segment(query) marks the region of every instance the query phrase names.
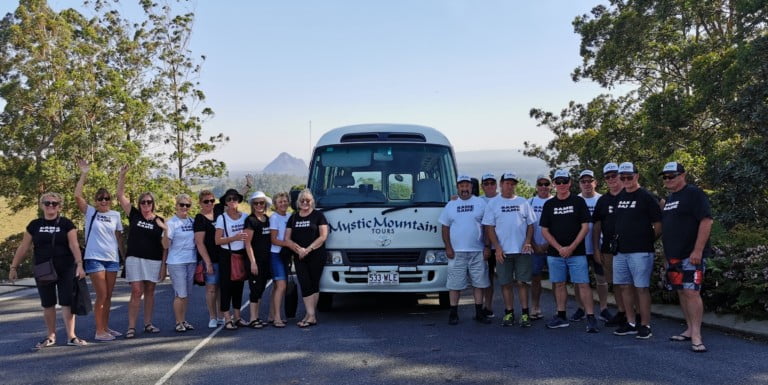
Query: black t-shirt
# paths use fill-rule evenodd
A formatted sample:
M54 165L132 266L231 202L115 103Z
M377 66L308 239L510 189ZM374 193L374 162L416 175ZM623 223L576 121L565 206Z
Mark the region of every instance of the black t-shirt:
M164 222L163 218L158 216L150 221L146 220L139 210L132 206L129 215L129 234L127 242L127 255L150 260L161 261L163 253L162 236L163 230L157 225L156 220Z
M694 248L698 232L699 223L706 218L712 218L709 202L703 191L697 187L687 184L680 191L671 193L667 198L662 214L663 244L666 258L678 258L683 259L689 257ZM705 258L711 255L711 247L708 239L702 254Z
M298 212L293 213L289 219L286 226L287 229L291 229L291 240L302 247L308 247L314 240L318 238L320 234L319 227L322 225L329 225L324 215L319 210L314 210L306 217L300 216ZM317 249L312 251L311 254L324 254L324 244Z
M641 188L630 193L624 190L618 195L615 210L615 233L618 237L618 253L655 252L654 246L655 236L652 224L661 221L661 210L657 199L645 189Z
M540 221L540 227L548 229L550 233L557 241L561 246L568 246L574 241L582 228L582 224L591 222L589 210L585 201L580 197L574 194L570 194L566 199L560 199L556 196L546 201L543 206ZM582 240L571 255L584 255L586 254L584 241ZM559 256L560 252L551 245L548 248L548 255L553 256Z
M253 229L253 236L251 240L251 245L254 251L255 257L258 260L268 260L270 255L271 241L271 234L269 221L269 217L265 215L265 221L260 221L255 215L250 215L246 218L245 229Z
M220 247L215 244L215 219L212 221L208 219L205 215L198 213L195 217L193 225L193 230L195 233L200 232L204 232L204 244L212 263L219 263L219 257ZM198 251L197 256L198 261L203 259Z
M61 217L51 220L40 218L31 221L25 229L32 237L34 264L44 263L53 257L54 266L58 269L63 269L74 266L74 258L69 246L67 235L75 227L71 220L65 217Z
M609 192L600 197L597 202L594 210L593 217L594 222L600 221L602 238L602 243L600 249L601 252L606 253L610 253L609 246L609 242L613 237L615 233L615 211L618 195L613 195Z

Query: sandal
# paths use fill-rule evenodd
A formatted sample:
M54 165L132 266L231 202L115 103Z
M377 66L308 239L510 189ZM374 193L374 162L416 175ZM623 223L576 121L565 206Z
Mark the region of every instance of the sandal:
M182 321L182 325L189 331L190 330L194 330L194 327L189 323L185 320L186 321Z
M118 331L114 330L110 328L107 328L108 333L114 337L118 337L124 335Z
M248 327L255 329L259 329L263 328L263 324L257 319L258 320L253 320L248 323Z
M36 349L40 349L48 347L55 346L56 345L55 341L56 340L49 337L44 338L46 339L39 341L35 346Z
M69 346L77 346L81 347L89 345L88 344L86 341L81 339L77 337L75 337L71 339L67 342L68 347ZM127 332L126 334L126 338L128 338L127 336Z
M236 330L239 328L233 320L228 320L224 325L224 329L229 330Z
M281 320L276 320L272 322L272 326L276 328L285 328L286 326L285 322Z
M700 344L692 344L691 349L693 352L698 353L704 353L708 351L704 344L702 343L698 343Z
M249 325L249 324L245 322L242 318L240 318L235 321L234 322L236 326L241 327L248 327Z
M176 323L175 327L175 331L179 333L186 332L187 330L182 323Z
M151 323L150 324L146 324L144 327L144 332L147 333L159 333L160 331L160 329L155 326Z
M679 335L676 335L669 337L669 341L682 342L691 340L691 337L689 336Z
M124 336L125 339L130 339L135 338L135 334L136 332L135 328L128 328Z

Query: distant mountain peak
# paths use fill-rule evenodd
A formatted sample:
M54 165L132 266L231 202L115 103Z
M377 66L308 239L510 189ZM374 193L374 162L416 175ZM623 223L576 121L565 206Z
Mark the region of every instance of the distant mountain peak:
M269 174L282 174L304 176L308 175L308 169L306 164L302 159L296 158L285 152L282 152L272 161L263 168L262 173Z

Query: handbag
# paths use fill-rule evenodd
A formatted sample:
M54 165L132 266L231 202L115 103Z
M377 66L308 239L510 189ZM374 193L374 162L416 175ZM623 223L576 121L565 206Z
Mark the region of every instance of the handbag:
M81 279L75 277L75 282L73 296L73 307L72 312L77 315L82 316L88 315L92 310L92 305L89 291L87 282L85 278Z
M58 280L58 276L54 267L52 259L47 261L39 264L36 264L33 268L33 274L38 285L39 286L54 283Z
M294 318L296 315L299 298L298 288L297 286L295 274L291 274L291 267L290 262L286 271L287 275L285 296L284 303L284 309L286 318Z
M193 278L193 284L201 286L205 286L205 267L202 261L198 261L197 265L196 266Z
M243 255L231 251L231 247L228 243L227 246L229 248L230 260L230 280L236 282L245 280L247 276ZM226 218L226 213L222 216L224 224L224 229L226 237L229 237L227 229Z

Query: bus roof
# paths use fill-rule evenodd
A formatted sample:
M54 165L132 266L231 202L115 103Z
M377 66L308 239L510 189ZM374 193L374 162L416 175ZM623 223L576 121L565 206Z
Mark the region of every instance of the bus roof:
M451 146L449 140L440 132L433 128L425 126L405 124L360 124L335 128L322 135L318 141L316 147L341 144L343 136L351 134L376 133L398 133L419 134L424 137L425 143L438 144L438 145ZM367 142L379 142L379 140L372 139L368 140L355 140L356 143ZM387 140L391 142L397 142L397 140ZM405 142L411 142L413 141L403 140Z

